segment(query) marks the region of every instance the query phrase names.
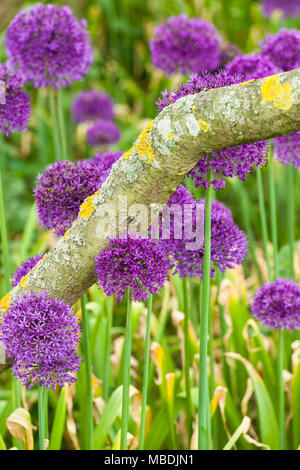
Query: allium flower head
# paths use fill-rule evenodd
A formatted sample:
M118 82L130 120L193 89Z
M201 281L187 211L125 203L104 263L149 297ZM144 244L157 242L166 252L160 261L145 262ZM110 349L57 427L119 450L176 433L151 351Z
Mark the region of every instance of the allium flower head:
M255 53L247 55L240 55L238 56L226 65L226 69L231 75L238 74L243 75L246 80L257 79L265 77L281 72L281 70L267 57L265 57L258 53Z
M154 39L151 40L150 45L152 60L154 66L170 74L177 72L183 74L190 72L198 73L209 70L215 70L220 64L220 47L221 39L213 25L199 18L193 18L189 19L183 14L177 16L171 17L164 23L158 26L154 31Z
M196 187L202 186L206 189L209 184L207 181L207 174L212 171L214 176L213 180L211 183L216 191L226 186L225 178L235 176L244 181L247 174L253 171L253 169L265 163L267 156L267 145L265 141L260 141L247 144L245 144L216 151L210 154L203 155L195 167L186 175L193 178ZM181 84L177 89L170 91L164 91L161 98L157 103L160 110L182 97L191 94L200 93L210 89L233 85L245 81L244 77L240 75L231 75L226 70L216 74L212 74L192 75L187 83Z
M284 330L300 329L300 287L295 281L279 278L274 281L263 284L256 293L251 308L252 314L265 325L269 327Z
M78 321L72 312L71 307L62 300L49 297L46 293L36 294L32 292L19 298L13 302L8 311L4 314L1 326L1 336L8 358L13 359L13 373L22 383L30 388L36 383L49 389L52 385L55 390L57 385L63 386L75 382L74 374L79 368L80 359L77 354L80 331Z
M107 171L104 170L91 160L83 160L75 163L68 161L58 161L48 166L43 174L39 175L34 193L40 223L49 230L53 229L57 236L63 235L77 217L79 212L80 206L87 197L91 195L100 188L107 176Z
M120 138L120 131L117 125L110 121L102 119L97 121L87 130L87 140L90 146L95 147L100 147L115 144Z
M98 286L103 288L106 295L115 295L119 302L126 292L127 288L130 288L131 295L133 300L138 301L146 300L149 293L156 294L164 284L168 275L168 271L171 266L166 253L155 240L147 239L136 236L127 235L127 238L119 238L111 239L106 249L100 252L95 261L95 272L98 279Z
M79 20L73 16L72 10L66 6L61 7L51 4L44 5L38 4L29 9L18 13L8 27L5 38L7 52L10 64L17 67L27 81L32 81L35 87L51 85L58 87L69 85L73 81L81 80L88 71L93 61L93 53L85 20Z
M211 277L214 277L215 269L217 266L223 272L227 269L232 269L237 265L241 265L247 254L247 239L245 234L233 221L231 212L223 203L216 201L212 201L211 212ZM171 236L169 240L159 240L165 250L169 252L175 265L175 273L178 272L180 277L195 276L199 276L202 278L203 273L204 251L204 246L205 200L203 199L197 203L203 215L202 223L201 227L195 225L195 218L192 219L193 231L198 231L199 242L200 241L199 230L201 230L203 235L203 243L193 249L187 249L187 243L196 242L196 236L190 237L187 227L185 227L185 233L182 239L176 239ZM192 210L196 211L196 204Z
M37 263L44 257L40 255L36 255L32 257L31 257L24 262L17 268L15 272L11 277L11 282L13 287L17 285L25 275L29 273L37 264Z
M261 44L261 50L263 55L268 57L275 65L284 71L288 71L300 66L300 31L295 29L282 29L279 33L267 35L263 42Z
M282 163L287 165L290 164L296 168L300 168L300 130L294 133L287 136L281 137L277 137L273 139L275 155Z
M110 169L113 164L116 161L120 158L123 153L122 151L114 151L108 150L107 152L101 153L95 153L93 159L98 166L102 169L105 170Z
M0 81L4 83L4 90L1 89L0 104L0 132L8 136L16 131L20 132L26 130L28 124L31 111L30 98L23 88L23 80L18 72L10 70L7 64L0 64Z
M284 16L291 16L291 17L300 15L300 0L263 0L262 6L264 14L269 17L271 16L273 12L277 10L281 11Z
M113 103L110 97L107 93L101 93L96 90L87 90L80 93L75 99L73 103L72 110L72 116L75 122L80 123L92 120L103 119L110 120L114 119Z

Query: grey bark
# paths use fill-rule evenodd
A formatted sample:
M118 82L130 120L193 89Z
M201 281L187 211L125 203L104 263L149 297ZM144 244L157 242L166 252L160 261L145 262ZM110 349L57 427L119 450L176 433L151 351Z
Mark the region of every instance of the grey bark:
M114 165L108 178L96 195L85 203L84 207L90 208L90 217L79 216L72 226L68 235L58 241L56 245L38 264L25 280L10 292L9 302L28 291L38 292L44 290L54 297L59 297L72 305L95 281L94 268L94 258L107 244L107 236L104 240L98 236L97 227L102 217L106 203L117 209L120 202L119 197L126 196L128 206L135 203L145 204L150 209L152 204L165 204L184 176L199 160L202 154L210 152L226 147L288 134L300 130L300 68L273 77L208 91L182 98L162 111L144 133L138 139L130 152L121 157ZM133 216L127 218L127 223L138 223L138 219ZM0 304L0 316L5 310L5 306Z

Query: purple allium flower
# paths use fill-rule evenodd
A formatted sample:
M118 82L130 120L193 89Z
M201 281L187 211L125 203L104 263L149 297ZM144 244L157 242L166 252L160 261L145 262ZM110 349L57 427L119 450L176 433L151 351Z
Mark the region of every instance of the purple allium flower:
M5 38L7 52L10 64L18 67L27 82L32 80L35 87L52 85L58 88L79 80L87 73L93 61L93 53L85 20L79 20L73 16L72 10L67 5L60 8L52 4L45 5L37 4L28 10L18 13L8 27Z
M95 147L99 147L104 146L111 145L117 142L120 138L120 131L117 125L110 121L100 119L96 121L87 131L87 140L90 146Z
M38 255L34 255L36 256L31 257L24 262L17 268L15 272L11 277L11 282L13 287L15 287L21 280L24 276L30 272L43 257L44 256Z
M278 67L284 71L288 71L300 66L300 31L295 29L281 29L280 33L267 35L260 45L261 45L262 54L270 59Z
M110 97L107 93L101 93L96 90L86 90L77 95L73 103L72 110L72 116L75 122L80 123L92 120L103 119L110 120L114 120L113 102Z
M264 14L269 17L271 16L274 11L279 10L281 11L284 16L299 16L300 14L300 0L263 0L262 6Z
M149 293L155 295L164 284L167 279L169 270L171 265L166 252L162 249L157 241L136 236L127 235L127 238L119 238L111 239L106 249L100 252L95 261L95 272L98 279L98 286L103 288L106 295L115 295L119 302L126 292L127 288L130 288L132 299L136 301L146 300Z
M232 61L226 65L226 69L231 75L239 74L244 76L245 80L256 79L262 78L271 75L281 72L281 70L267 57L263 56L258 53L254 53L247 55L239 55Z
M114 151L108 150L107 152L101 153L95 153L93 159L98 166L102 169L105 170L110 169L115 162L120 158L123 153L122 151Z
M29 120L31 111L30 98L23 88L23 80L18 72L10 70L7 64L0 64L0 81L4 83L4 87L0 92L1 93L0 100L0 132L8 136L16 131L20 132L26 130Z
M265 325L271 328L278 328L282 330L289 329L287 330L300 329L300 287L295 281L279 278L274 281L263 284L256 293L251 308L252 314Z
M198 73L209 70L215 70L220 64L220 47L221 39L213 25L199 18L194 18L188 19L183 13L178 16L171 17L165 22L158 26L154 31L155 38L150 41L150 46L153 65L169 74L176 72L183 74L190 72Z
M215 268L218 267L223 272L227 269L232 269L237 265L241 265L247 254L248 245L246 236L233 221L231 212L225 205L218 201L212 201L211 210L211 277L214 277ZM187 249L187 243L196 243L196 236L191 237L189 233L188 227L185 227L185 235L180 239L176 239L171 236L169 240L159 240L165 250L170 253L172 261L175 262L175 273L179 273L180 277L195 276L199 276L202 278L203 273L204 251L204 233L205 211L205 200L203 199L196 204L203 214L202 227L196 226L194 216L192 221L194 234L197 229L197 234L200 240L199 231L199 227L202 232L203 238L203 243L193 249ZM196 205L194 205L193 212L195 212Z
M15 300L4 315L1 327L1 338L4 344L7 356L14 360L12 368L14 375L25 385L29 385L29 389L36 383L41 386L46 386L48 390L52 385L55 390L57 385L63 386L75 382L74 373L79 370L80 359L77 354L80 330L77 318L73 314L71 307L62 300L50 297L44 292L38 294L31 292Z
M58 161L48 166L43 174L39 175L34 193L40 223L49 230L53 229L57 236L62 236L79 214L80 206L86 198L99 189L106 178L108 173L91 160L82 160L75 163L68 161Z
M264 140L232 147L229 147L212 153L203 155L197 164L187 175L193 178L196 187L202 186L208 188L207 175L212 170L215 177L211 183L216 191L226 186L225 177L231 177L235 176L244 181L248 173L252 172L254 168L264 164L267 157L267 144ZM244 77L240 75L231 75L226 70L214 75L212 74L192 75L187 83L181 84L177 89L170 91L164 91L161 98L157 103L160 110L182 97L191 94L203 92L207 90L236 84L244 81Z
M293 165L296 168L300 168L300 130L294 133L283 137L277 137L273 139L274 145L274 149L276 157L284 164L288 165L289 164Z

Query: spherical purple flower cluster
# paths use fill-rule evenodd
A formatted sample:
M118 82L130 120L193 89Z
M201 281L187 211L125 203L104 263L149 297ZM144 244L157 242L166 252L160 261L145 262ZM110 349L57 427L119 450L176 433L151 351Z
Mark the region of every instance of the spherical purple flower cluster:
M7 29L5 39L10 65L17 66L26 81L32 81L35 87L51 85L58 87L69 85L73 81L81 80L88 71L93 61L93 53L85 20L79 21L73 14L71 9L66 6L60 8L52 4L45 5L37 4L28 10L18 13Z
M290 164L296 168L300 168L300 131L295 132L295 133L282 137L273 138L275 155L282 163L287 165Z
M256 293L251 308L252 314L265 325L269 327L284 330L300 329L300 287L295 281L279 278L274 281L263 284Z
M8 136L16 131L20 132L26 130L28 124L31 111L30 98L23 88L23 81L19 73L10 70L7 64L0 64L0 81L4 83L4 88L0 90L0 132Z
M113 151L109 150L109 151L102 153L95 153L93 159L96 164L102 169L105 170L109 170L116 161L120 158L123 153L122 151Z
M300 0L263 0L263 4L262 5L263 11L266 16L270 17L274 11L279 10L281 11L284 16L293 16L295 17L300 15Z
M189 19L183 14L177 16L171 17L164 23L157 27L154 31L155 38L151 40L150 45L152 60L154 66L170 74L177 72L184 74L188 72L192 72L199 73L203 71L215 70L220 64L220 47L221 39L213 25L199 18L193 18Z
M31 257L24 262L17 268L15 272L11 277L11 282L13 287L15 287L28 272L30 272L43 257L44 256L38 255L34 255L36 256Z
M110 121L105 120L101 119L96 121L87 131L87 140L90 146L95 147L99 147L104 146L111 145L117 142L120 138L120 131L117 125Z
M265 56L275 64L279 68L285 72L300 66L300 31L293 29L282 29L279 33L267 35L263 42L260 44L262 53Z
M62 300L49 297L46 293L36 294L32 292L27 294L13 302L8 311L4 314L1 329L1 338L4 344L7 356L13 360L13 373L22 383L30 388L36 383L41 386L46 386L48 390L52 385L55 390L57 385L63 386L75 382L75 372L79 370L80 359L77 354L80 331L78 321L72 312L71 307Z
M91 160L82 160L75 163L68 161L58 161L53 164L48 166L43 174L39 175L34 193L40 223L48 229L53 230L59 236L63 235L78 215L80 206L88 196L92 195L95 191L99 189L106 178L108 173Z
M265 164L267 156L267 144L264 140L247 144L245 144L216 151L210 154L203 155L195 167L187 175L194 179L196 187L202 186L206 189L209 184L207 181L207 174L212 171L214 176L211 183L216 191L226 186L225 178L235 176L244 181L248 173L258 166ZM216 74L192 75L190 79L187 83L182 84L176 89L172 91L164 91L161 98L157 103L160 109L162 109L182 97L191 94L203 92L207 90L231 85L243 82L244 78L240 75L231 75L226 70Z
M231 212L223 203L216 201L212 201L211 212L211 277L214 277L215 269L217 266L222 271L233 268L242 263L247 254L248 245L246 236L233 221ZM170 253L172 259L175 264L175 273L178 272L180 277L195 276L199 276L202 278L203 273L204 251L204 245L205 201L204 199L193 206L193 213L197 210L203 215L198 223L198 227L195 222L196 218L188 219L188 224L192 221L192 227L184 227L184 233L182 239L176 239L171 236L169 240L159 240L166 251ZM203 243L201 243L200 231L202 234ZM187 222L185 218L184 225ZM192 232L195 234L191 237ZM193 249L191 244L194 244Z
M100 252L95 261L95 272L98 279L98 286L103 288L106 295L115 295L119 302L126 292L127 288L129 288L133 300L138 301L147 300L149 293L155 295L164 284L167 279L169 270L171 265L166 252L162 249L157 241L143 238L137 236L127 235L127 238L116 238L109 241L107 248Z
M96 90L87 90L80 93L75 99L73 103L72 110L72 116L75 122L80 123L92 120L93 121L99 119L113 120L114 118L113 103L110 97L107 93L101 93Z
M256 79L262 78L271 75L278 73L281 71L268 57L265 57L258 53L255 53L247 55L239 55L229 63L225 67L229 74L233 75L235 74L239 74L244 76L245 80Z

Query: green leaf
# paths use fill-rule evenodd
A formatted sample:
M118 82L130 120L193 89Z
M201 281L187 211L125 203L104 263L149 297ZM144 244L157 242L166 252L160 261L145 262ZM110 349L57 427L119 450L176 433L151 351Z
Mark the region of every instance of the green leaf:
M66 389L62 387L60 394L55 413L51 434L50 433L51 438L50 439L49 450L60 450L61 446L62 439L66 416Z
M300 418L299 420L300 414L300 362L295 367L292 384L292 414L293 418L292 425L293 439L293 443L294 449L297 449L300 444Z
M0 435L0 452L1 450L5 450L7 449L4 441L1 434Z
M279 445L279 435L278 424L272 402L265 385L262 379L249 361L245 359L240 355L236 353L226 353L226 356L237 360L243 363L252 382L257 403L259 424L262 443L269 445L272 450L277 450Z

